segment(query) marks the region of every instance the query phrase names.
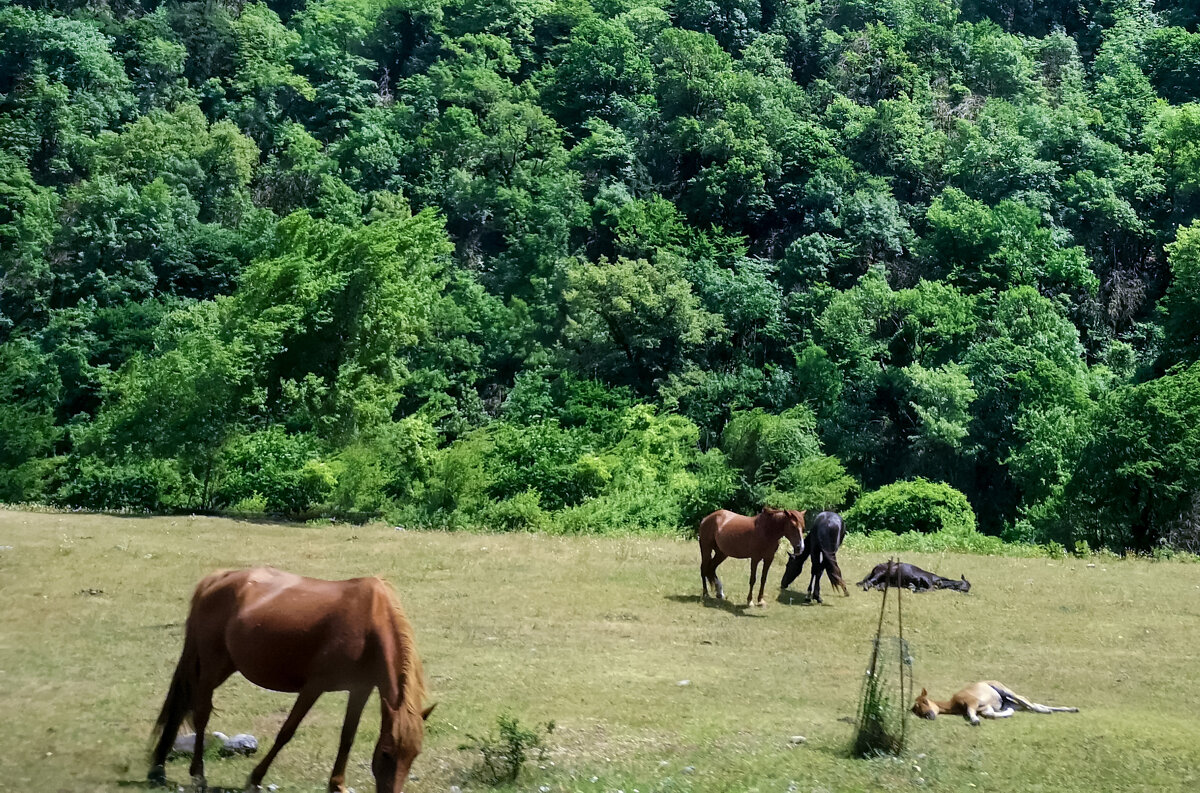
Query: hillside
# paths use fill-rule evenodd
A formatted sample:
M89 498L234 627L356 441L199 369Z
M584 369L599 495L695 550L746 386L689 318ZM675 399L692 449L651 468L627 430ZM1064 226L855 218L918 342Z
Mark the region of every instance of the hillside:
M860 495L919 477L964 495L981 530L1011 539L1149 551L1162 545L1198 551L1200 474L1200 34L1194 3L1129 0L1037 3L960 0L280 0L266 3L115 0L0 0L0 501L159 511L382 513L397 524L567 531L674 532L716 506L851 507Z

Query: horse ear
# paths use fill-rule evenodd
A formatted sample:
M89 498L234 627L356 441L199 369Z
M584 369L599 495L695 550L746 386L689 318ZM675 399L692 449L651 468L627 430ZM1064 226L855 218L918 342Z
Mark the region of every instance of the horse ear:
M927 697L927 690L923 687L921 692L920 697Z
M434 703L427 708L422 711L422 719L427 720L437 705L437 703Z

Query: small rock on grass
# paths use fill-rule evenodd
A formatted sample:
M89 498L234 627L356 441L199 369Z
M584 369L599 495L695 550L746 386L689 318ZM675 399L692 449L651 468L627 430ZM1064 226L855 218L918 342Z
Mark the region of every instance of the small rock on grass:
M794 735L789 739L791 744L796 745L802 744L806 742L806 737L802 735Z

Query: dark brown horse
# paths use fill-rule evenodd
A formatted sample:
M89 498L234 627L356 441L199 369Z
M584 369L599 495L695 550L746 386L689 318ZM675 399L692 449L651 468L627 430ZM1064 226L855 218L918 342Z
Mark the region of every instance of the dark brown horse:
M821 511L813 521L808 534L808 541L802 553L790 556L781 583L781 588L787 588L794 579L801 574L806 559L812 557L811 575L807 593L810 600L822 602L820 594L820 576L825 573L833 586L842 590L844 595L849 595L836 555L845 537L844 522L838 513L831 511Z
M871 588L883 590L889 586L907 587L916 592L938 589L949 589L966 593L970 591L971 585L963 576L958 580L945 578L907 563L898 564L894 561L890 560L879 564L861 581L856 584L865 591Z
M723 586L715 570L727 557L751 559L750 586L747 605L754 605L753 595L757 569L762 562L762 581L759 588L758 606L765 606L763 594L769 569L776 553L780 539L787 537L793 548L792 554L800 554L804 548L804 513L792 510L763 509L757 516L751 517L725 510L719 510L709 514L700 522L699 533L703 595L708 598L708 583L712 581L717 599L725 599Z
M183 650L154 730L157 738L148 779L165 785L164 762L182 722L190 715L197 736L190 767L194 786L204 789L203 761L204 739L214 690L236 671L262 688L299 694L271 749L248 778L250 790L257 790L273 760L321 694L330 690L350 692L338 753L329 782L329 791L345 791L344 776L349 751L366 701L374 688L379 690L383 720L372 763L378 793L400 793L412 763L421 750L425 720L432 708L422 711L426 685L411 626L390 587L377 577L325 582L265 567L246 570L216 572L202 579L195 590L186 624Z

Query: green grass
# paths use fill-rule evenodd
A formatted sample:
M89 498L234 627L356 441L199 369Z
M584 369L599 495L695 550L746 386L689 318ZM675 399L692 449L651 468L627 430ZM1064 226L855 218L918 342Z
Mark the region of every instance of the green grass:
M973 584L970 595L942 591L906 599L905 628L915 659L915 684L942 698L975 679L996 678L1040 702L1081 707L1081 714L1023 715L973 728L953 717L913 724L904 761L849 759L852 724L878 612L879 593L828 594L823 606L803 606L794 593L754 610L701 604L696 544L677 540L398 532L382 526L287 526L204 518L151 518L0 511L0 571L0 791L116 791L141 788L147 738L180 648L187 601L195 581L214 568L266 563L325 578L377 573L395 584L414 624L438 708L429 722L426 748L414 767L413 793L480 788L468 776L478 757L457 749L467 734L485 734L506 711L528 724L555 721L544 769L532 763L514 787L524 791L772 791L911 790L996 791L1196 790L1200 783L1200 573L1196 566L1167 562L1015 558L906 553L904 559ZM345 694L329 694L321 700L267 777L284 791L322 791L333 759ZM259 690L236 677L218 691L211 730L252 733L268 746L293 697ZM368 765L378 718L370 705L353 752L347 782L361 792L373 790ZM209 763L210 784L241 788L255 759L237 758ZM729 559L720 570L735 603L745 597L747 563ZM882 557L847 549L841 566L855 581ZM168 765L170 779L186 783L186 765ZM768 586L778 587L782 552Z

